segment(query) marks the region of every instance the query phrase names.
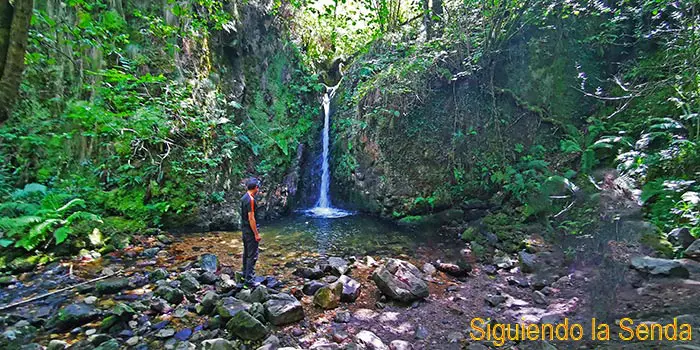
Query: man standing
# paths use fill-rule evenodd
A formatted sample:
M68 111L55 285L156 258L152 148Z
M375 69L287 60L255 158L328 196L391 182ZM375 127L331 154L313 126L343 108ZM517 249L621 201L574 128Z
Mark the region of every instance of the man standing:
M259 187L256 179L252 178L246 182L247 192L241 199L240 203L241 213L241 222L242 238L244 246L242 258L243 266L243 276L245 285L249 286L253 286L254 269L258 256L258 249L261 238L258 231L255 215L255 194L258 193Z

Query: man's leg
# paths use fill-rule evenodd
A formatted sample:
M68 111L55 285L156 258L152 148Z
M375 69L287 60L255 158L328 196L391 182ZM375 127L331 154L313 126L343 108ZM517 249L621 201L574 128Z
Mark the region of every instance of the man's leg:
M242 272L243 282L247 281L248 276L247 275L247 259L249 248L249 243L246 236L247 236L244 232L242 235L243 246L242 261L242 268L241 272ZM242 281L236 281L237 283Z

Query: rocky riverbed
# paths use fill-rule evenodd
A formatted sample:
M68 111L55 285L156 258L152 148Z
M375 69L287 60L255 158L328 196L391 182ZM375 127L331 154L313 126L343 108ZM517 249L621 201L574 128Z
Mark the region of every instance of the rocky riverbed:
M668 260L643 256L643 247L629 241L608 239L601 245L599 240L584 238L569 247L545 244L541 237L532 236L526 249L515 254L498 253L485 263L475 263L468 249L462 249L463 260L474 262L466 266L437 261L451 256L428 246L410 251L382 250L378 254L330 256L311 250L279 250L270 236L264 236L257 288L243 289L237 282L241 248L238 233L174 235L165 234L137 237L132 246L101 256L88 250L77 258L13 272L1 277L0 303L6 305L96 278L100 280L2 311L0 345L4 349L285 349L482 349L495 347L493 341L473 341L470 336L470 321L477 316L493 323L558 323L566 319L589 327L592 316L611 324L626 316L638 323L670 322L674 317L695 327L700 324L700 264L690 259ZM697 342L621 342L614 337L610 342L594 341L587 337L577 342L534 342L506 341L503 347L514 349L671 348L696 350ZM581 250L572 259L571 249Z

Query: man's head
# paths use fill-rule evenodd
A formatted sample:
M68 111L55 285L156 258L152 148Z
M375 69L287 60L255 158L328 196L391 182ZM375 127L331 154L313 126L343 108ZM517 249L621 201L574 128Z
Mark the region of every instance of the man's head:
M248 191L254 194L258 192L259 187L257 179L253 178L251 178L246 181L246 187Z

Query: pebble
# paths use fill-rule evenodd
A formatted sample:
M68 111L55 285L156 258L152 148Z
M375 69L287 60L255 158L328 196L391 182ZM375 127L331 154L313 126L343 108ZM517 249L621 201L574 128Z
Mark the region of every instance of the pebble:
M130 346L134 346L139 343L140 338L138 336L134 336L130 338L126 341L126 344Z

